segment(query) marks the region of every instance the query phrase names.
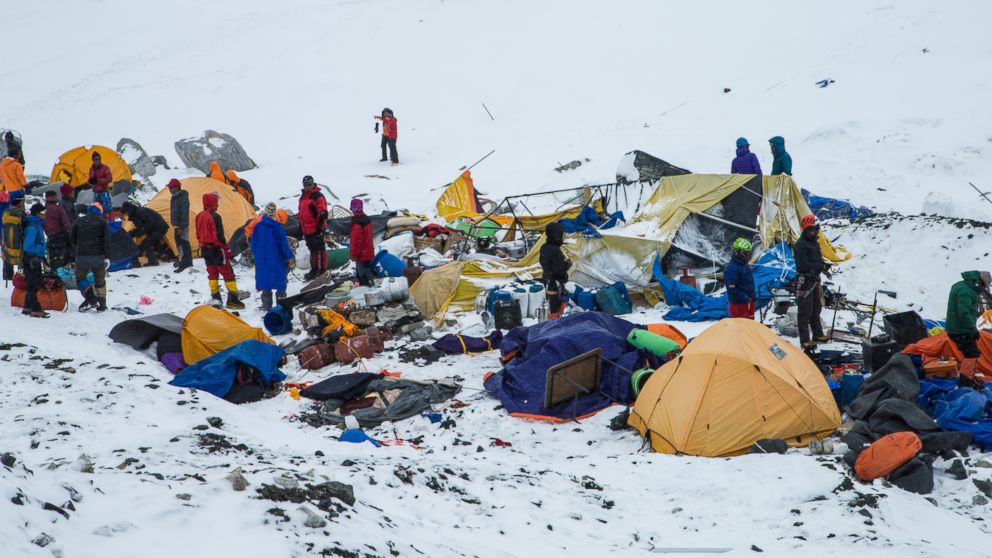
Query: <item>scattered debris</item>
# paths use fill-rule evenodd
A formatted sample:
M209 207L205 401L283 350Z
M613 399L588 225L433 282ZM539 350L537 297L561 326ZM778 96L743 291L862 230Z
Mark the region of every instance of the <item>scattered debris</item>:
M241 467L237 467L226 476L235 491L244 491L249 483L245 477L243 476Z

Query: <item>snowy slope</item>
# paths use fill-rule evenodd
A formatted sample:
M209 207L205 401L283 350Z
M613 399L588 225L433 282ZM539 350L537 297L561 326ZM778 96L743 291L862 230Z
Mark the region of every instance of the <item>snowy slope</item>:
M431 211L438 187L493 148L497 152L473 171L477 185L489 197L612 181L621 154L636 147L698 172L727 172L737 135L748 136L766 171L772 165L765 139L785 135L799 184L820 194L844 197L881 210L992 220L992 208L968 187L969 180L992 190L992 135L987 104L991 47L983 38L992 8L987 2L712 2L702 3L443 0L144 2L51 0L4 5L4 43L20 47L4 61L0 124L23 133L29 174L47 174L58 154L81 143L111 145L128 136L178 165L172 143L210 128L236 136L261 168L245 173L260 200L293 206L301 175L312 174L343 198L363 192L382 197L389 207ZM987 556L992 538L972 482L951 480L938 460L933 501L879 483L851 486L837 456L815 458L805 450L716 461L647 454L635 433L608 431L612 409L580 424L550 425L508 418L480 388L483 373L500 367L494 355L448 358L428 367L403 364L390 352L367 363L417 379L459 374L465 381L462 409L439 408L456 426L445 429L416 418L371 433L380 439L423 439L417 444L374 449L336 442L333 428L314 429L292 420L308 406L287 396L241 408L209 396L168 387L169 374L150 356L109 344L106 334L125 314L57 314L45 322L24 318L8 307L9 288L0 286L0 451L16 456L14 467L0 467L0 539L10 556L367 556L648 556L652 547L732 547L728 555L813 556ZM885 304L940 318L949 284L966 268L988 268L989 230L977 225L915 219L826 229L856 255L835 277L853 297L869 300L876 287L898 290L900 298ZM206 280L201 263L181 280L155 268L117 273L110 280L109 302L138 308L140 294L155 300L141 311L183 314L204 298ZM306 528L295 504L256 499L255 489L285 472L307 483L334 480L353 485L358 502L322 529ZM381 166L371 117L387 105L399 116L401 166ZM210 452L199 440L202 434L219 434L244 447ZM252 485L234 493L224 477L239 465ZM290 363L290 379L316 379L351 369L336 366L307 376ZM68 519L42 506L74 501L66 484L78 493ZM972 455L972 477L989 481L992 469L974 466L982 456ZM556 174L557 164L589 158L579 169ZM56 539L45 549L29 542L44 531ZM93 474L79 471L81 453L94 462ZM251 287L251 271L238 270L242 289ZM260 325L261 314L248 309L245 320ZM160 186L182 170L155 175ZM826 77L837 81L823 90L813 84ZM656 322L657 311L631 317ZM706 326L678 325L692 335ZM224 423L201 431L211 416ZM289 522L266 511L283 508Z

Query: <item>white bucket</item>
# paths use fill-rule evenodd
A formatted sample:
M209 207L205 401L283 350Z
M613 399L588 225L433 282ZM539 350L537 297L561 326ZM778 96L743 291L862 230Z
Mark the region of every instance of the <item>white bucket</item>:
M510 290L511 298L518 301L519 301L521 316L526 317L530 317L529 308L529 292L523 287L514 287Z
M386 302L403 302L409 298L409 287L408 280L404 277L393 277L384 279L380 287L384 294Z
M365 294L370 291L369 287L359 286L351 289L350 294L351 297L356 306L361 307L365 307L366 305Z
M545 289L543 285L539 283L531 283L527 285L529 302L528 303L528 316L536 318L539 317L537 310L544 303L546 296Z
M379 306L385 304L386 300L384 291L380 289L370 289L365 294L365 302L367 306Z

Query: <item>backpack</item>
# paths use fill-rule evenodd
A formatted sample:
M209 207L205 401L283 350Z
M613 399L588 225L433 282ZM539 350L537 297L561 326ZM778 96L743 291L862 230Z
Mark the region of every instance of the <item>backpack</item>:
M875 441L869 447L862 451L855 462L854 469L857 476L860 480L867 482L878 478L885 477L915 457L922 450L922 443L918 435L908 430L887 435Z
M22 260L22 255L24 234L23 223L24 215L23 211L10 209L4 213L2 219L2 250L3 260L12 266L21 264Z

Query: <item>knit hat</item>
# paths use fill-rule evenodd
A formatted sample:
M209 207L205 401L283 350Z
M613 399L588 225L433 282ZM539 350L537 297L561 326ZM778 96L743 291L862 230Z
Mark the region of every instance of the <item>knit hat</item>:
M30 211L31 215L39 214L45 211L45 206L39 203L36 203L31 206Z
M102 206L99 202L95 202L87 208L87 212L97 215L102 215L103 211Z
M17 190L9 193L9 201L12 203L18 203L24 199L25 195L23 190Z
M314 179L311 175L307 175L303 177L302 182L304 186L307 186L314 183Z
M361 211L363 211L363 201L357 198L353 198L350 203L350 210L354 213Z
M801 229L805 231L807 229L818 226L818 222L815 216L811 214L809 214L802 217L800 221L800 225Z
M739 148L744 147L749 145L749 143L747 139L743 137L739 137L736 141L736 147Z
M99 152L96 151L95 150L91 156L91 159L102 158Z
M57 192L53 190L47 190L44 195L46 199L49 198L56 198L57 194Z
M74 187L69 184L63 184L60 188L60 194L64 197L69 197L73 195L74 191Z
M273 202L269 202L264 206L263 211L264 214L270 217L275 218L278 210L276 204Z
M174 178L167 183L167 187L171 189L172 188L176 187L177 188L181 187L181 185L180 181Z

